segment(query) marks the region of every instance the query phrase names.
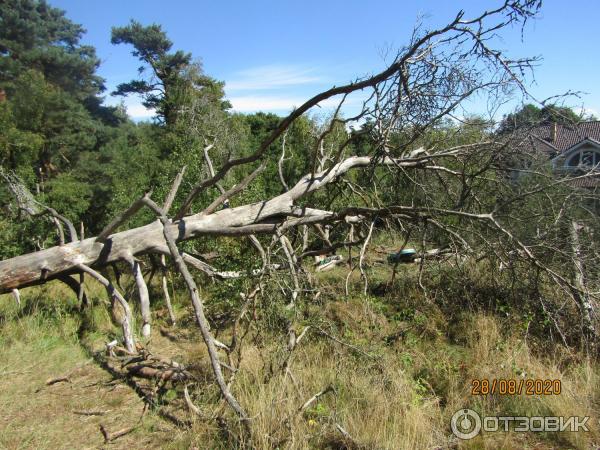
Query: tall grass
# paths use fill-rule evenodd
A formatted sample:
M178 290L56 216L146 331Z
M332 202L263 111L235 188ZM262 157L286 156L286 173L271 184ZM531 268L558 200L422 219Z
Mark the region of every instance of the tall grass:
M427 266L422 276L425 292L418 285L418 266L402 266L391 286L389 266L374 261L382 256L369 253L370 291L364 296L359 272L349 278L351 296L345 297L345 273L343 269L317 274L321 297L303 302L295 311L285 310L286 300L269 291L256 306L242 352L241 364L231 389L251 416L252 437L241 438L239 423L223 403L210 375L205 353L183 293L175 301L180 321L175 342L161 336L157 329L166 325L166 318L156 317L153 337L147 345L152 352L188 365L198 379L189 389L204 418L184 414L192 423L190 428L173 428L152 413L131 439L144 440L146 447L177 448L339 449L344 448L422 449L443 448L588 448L599 441L598 408L600 397L600 374L597 361L583 353L567 349L543 333L550 325L543 322L526 287L506 287L485 267L467 262L461 266ZM54 284L24 291L21 309L6 295L0 304L0 340L1 382L0 407L16 416L2 419L0 444L9 448L69 448L67 423L73 418L52 405L51 391L35 392L46 378L69 371L89 358L89 352L120 333L110 321L104 290L91 284L87 287L94 307L82 315L71 293ZM450 419L457 410L468 407L484 415L555 416L589 416L590 433L484 433L470 441L459 441L451 434ZM507 379L536 378L561 380L562 392L551 396L503 395L471 396L472 379ZM298 333L309 325L307 335L294 351L287 371L280 368L287 355L287 329L292 326ZM123 401L127 388L106 399L106 405L132 415L135 396ZM208 286L204 293L208 314L222 314L223 306ZM228 322L220 316L219 339L227 343L231 331ZM323 389L328 391L302 411L301 405ZM60 421L39 421L37 415L58 414ZM63 389L63 402L72 402L75 394ZM224 415L227 427L213 418ZM180 386L172 392L181 397ZM23 434L28 425L34 432ZM170 430L165 440L164 428ZM87 442L83 435L78 443Z

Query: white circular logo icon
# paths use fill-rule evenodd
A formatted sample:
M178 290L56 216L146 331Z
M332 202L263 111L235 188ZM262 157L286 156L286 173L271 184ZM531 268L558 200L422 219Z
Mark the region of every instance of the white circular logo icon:
M470 409L460 409L452 416L451 423L451 428L454 435L461 439L466 440L471 439L479 433L481 429L481 419L477 413Z

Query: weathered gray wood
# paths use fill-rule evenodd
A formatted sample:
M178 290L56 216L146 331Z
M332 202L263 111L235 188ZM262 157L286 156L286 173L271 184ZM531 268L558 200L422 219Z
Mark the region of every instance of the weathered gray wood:
M163 205L163 210L167 213L169 211L177 193L180 185L183 179L187 166L183 166L183 167L178 174L175 179L165 201Z
M176 245L175 237L171 232L169 220L161 209L151 200L147 198L144 203L156 212L163 227L163 234L175 265L183 277L188 288L195 314L196 320L200 329L203 339L206 345L215 378L223 396L227 402L238 415L246 427L248 427L248 415L231 392L222 374L221 365L216 348L215 340L210 331L210 325L204 313L203 303L200 297L198 288L179 250Z
M21 305L21 302L20 293L18 289L13 289L12 292L12 294L16 302L18 307L22 306Z
M137 211L143 207L143 200L149 194L145 193L143 197L135 201L129 208L118 215L106 226L96 238L97 240L101 241L105 240L108 236L122 224L137 213Z
M132 257L128 261L131 267L133 276L135 280L140 302L140 309L142 317L142 335L147 338L151 336L151 316L149 292L145 281L143 277L142 271L138 260Z
M172 305L168 287L167 278L168 268L166 264L166 260L165 255L161 255L160 261L161 265L161 283L165 300L166 305L168 310L170 320L172 325L176 325L176 319Z
M128 254L137 255L152 252L162 247L166 247L160 224L156 222L141 227L114 234L103 242L93 238L28 254L13 258L0 262L0 293L9 293L12 289L40 283L64 273L80 272L76 269L77 264L94 265L103 266L126 258ZM264 217L266 210L261 213L259 205L251 205L237 209L220 211L210 216L192 216L168 226L179 241L190 239L205 234L249 234L257 231L246 232L239 227L252 222L251 216ZM276 207L276 211L269 205L269 211L278 213L289 208ZM235 217L238 212L242 215Z
M113 226L107 226L100 236L106 236L105 240L95 237L55 247L5 260L0 262L0 293L8 293L13 289L38 284L57 277L61 274L79 273L78 264L99 267L134 256L149 253L163 253L167 246L160 222L154 222L144 226L112 234ZM208 215L196 214L168 224L168 232L174 236L178 242L196 238L204 235L237 236L261 233L271 233L288 218L299 217L298 221L287 223L291 227L329 220L333 214L329 212L294 207L294 202L305 195L322 188L353 168L369 166L372 158L355 156L342 161L323 173L305 176L289 191L267 201L221 210ZM394 160L386 157L378 164L412 167L423 165L428 160ZM143 198L112 223L122 223L123 216L130 216L132 209L138 210L143 205Z
M288 307L294 306L296 300L300 292L300 286L298 277L296 269L296 262L294 252L294 250L286 236L281 235L279 239L282 248L286 257L288 264L289 270L293 280L294 285L294 289L292 293L291 301Z
M572 256L574 268L574 286L577 287L573 291L574 298L580 306L586 334L589 336L594 336L595 332L593 320L594 313L592 304L589 298L585 277L585 269L582 258L582 251L579 236L580 231L582 227L575 219L571 224L571 228L570 232L572 251Z
M133 317L128 303L116 288L112 284L108 279L98 272L90 268L83 264L78 264L77 268L80 270L89 274L104 286L111 297L114 306L114 302L117 302L123 310L117 319L121 326L125 345L127 350L132 353L136 352L134 335L133 330Z

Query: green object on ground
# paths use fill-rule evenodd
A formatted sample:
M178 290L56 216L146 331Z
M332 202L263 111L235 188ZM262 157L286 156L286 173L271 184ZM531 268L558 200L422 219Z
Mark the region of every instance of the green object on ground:
M390 254L388 257L388 262L392 264L403 263L409 263L413 262L416 257L416 250L411 248L407 248L395 253Z

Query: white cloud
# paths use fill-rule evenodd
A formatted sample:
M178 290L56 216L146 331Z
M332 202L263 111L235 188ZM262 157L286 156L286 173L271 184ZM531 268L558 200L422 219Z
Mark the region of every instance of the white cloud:
M125 105L128 114L132 119L137 120L147 119L152 118L156 115L156 111L153 109L148 109L140 103L132 103L134 104Z
M319 83L326 81L323 77L315 75L313 69L295 65L268 65L247 69L236 73L233 79L226 82L226 91L267 90L309 84Z
M300 106L315 94L323 90L324 85L331 83L330 79L317 72L317 68L311 68L305 65L272 64L246 69L235 73L225 84L225 90L234 110L238 112L248 113L260 111L268 111L280 113L290 111L294 108ZM355 110L355 106L364 98L365 94L360 92L345 100L343 112L350 114ZM338 96L322 101L319 105L321 112L328 113L327 109L336 108L342 97Z
M327 78L316 73L316 69L300 65L272 64L245 69L235 73L231 80L226 82L225 89L234 111L246 113L261 111L268 111L280 113L285 113L301 105L315 93L320 91L323 84L328 83ZM108 97L105 103L114 105L123 104L129 116L136 121L152 119L156 114L155 110L145 108L137 96L129 97ZM335 108L338 104L342 97L327 99L318 105L324 109ZM345 104L350 105L355 104L357 99L347 98Z
M290 111L294 108L300 106L308 100L308 98L294 97L252 95L242 96L231 97L228 99L231 103L235 111L240 112L271 111ZM337 106L339 99L331 98L318 103L321 108L333 108ZM346 103L352 103L347 100Z
M295 98L278 97L258 96L240 96L229 98L234 110L240 112L250 112L264 110L273 110L277 111L290 110L294 107L302 104L302 100Z
M590 116L595 116L596 118L600 118L600 113L598 109L581 106L582 107L574 107L573 110L574 110L576 114L582 115L583 117Z
M155 117L156 113L155 109L147 109L142 103L140 99L134 96L127 97L111 96L105 99L105 104L113 106L123 105L126 109L127 113L134 121L138 121L148 119Z

